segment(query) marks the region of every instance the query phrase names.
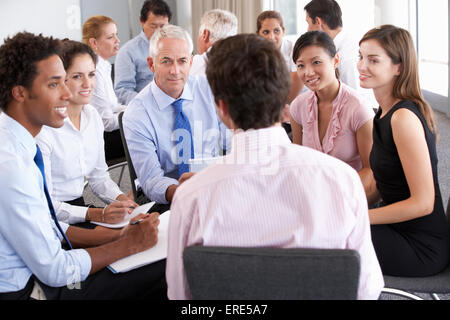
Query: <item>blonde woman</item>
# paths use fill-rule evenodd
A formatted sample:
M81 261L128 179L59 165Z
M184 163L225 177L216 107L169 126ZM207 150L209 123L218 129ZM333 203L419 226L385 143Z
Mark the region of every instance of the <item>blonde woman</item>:
M98 61L96 69L96 86L90 103L98 110L103 122L105 131L105 148L106 160L111 160L125 157L120 135L118 115L127 108L120 104L114 90L112 78L111 74L112 66L108 59L112 58L118 53L120 41L118 35L117 26L113 19L105 16L93 16L84 23L82 31L83 42L91 47L98 56Z
M449 230L444 211L438 182L436 145L437 132L432 109L424 99L420 87L417 60L413 41L408 31L389 25L385 25L368 32L360 42L360 60L358 64L361 86L368 89L372 89L379 104L380 108L374 120L373 143L370 160L373 177L364 182L370 203L381 201L378 207L369 211L369 216L372 227L372 239L384 275L419 277L433 275L443 270L449 262Z

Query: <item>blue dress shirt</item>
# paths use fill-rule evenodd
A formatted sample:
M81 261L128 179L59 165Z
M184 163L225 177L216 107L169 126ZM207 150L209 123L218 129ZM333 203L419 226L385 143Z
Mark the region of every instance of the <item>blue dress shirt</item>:
M34 161L34 157L37 151L35 139L24 127L3 112L0 116L0 169L0 180L2 184L0 199L0 292L15 292L23 289L32 274L48 286L59 287L78 282L84 281L90 273L91 261L89 254L84 249L66 251L61 248L62 237L50 215L49 209L44 192L42 175ZM62 229L65 233L69 226L61 222Z
M114 87L119 103L126 105L144 88L153 80L154 74L149 68L147 61L149 54L149 41L144 32L142 31L139 35L127 42L119 51L115 60L115 87Z
M163 204L168 204L165 195L167 188L171 185L178 185L178 160L176 144L179 139L173 129L175 121L175 111L172 103L176 100L163 92L154 81L145 88L129 105L123 117L124 132L132 161L142 189L151 200ZM194 147L194 158L207 158L219 156L224 149L229 150L232 134L219 119L216 110L213 96L207 80L205 76L191 77L187 81L180 99L183 99L183 111L189 120L192 131Z

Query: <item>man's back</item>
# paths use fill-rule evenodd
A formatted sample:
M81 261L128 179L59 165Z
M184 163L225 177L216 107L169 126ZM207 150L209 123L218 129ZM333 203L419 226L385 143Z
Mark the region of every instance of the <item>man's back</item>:
M344 163L335 159L307 148L292 145L282 128L278 127L243 133L234 136L232 152L223 161L199 173L184 184L177 192L171 209L172 219L170 226L170 234L167 276L169 288L169 298L184 298L190 294L177 286L181 283L180 261L172 253L180 250L179 245L235 246L240 247L277 247L288 248L297 247L355 249L360 252L362 267L360 297L368 299L377 298L383 285L382 277L371 242L366 201L363 188L356 172Z

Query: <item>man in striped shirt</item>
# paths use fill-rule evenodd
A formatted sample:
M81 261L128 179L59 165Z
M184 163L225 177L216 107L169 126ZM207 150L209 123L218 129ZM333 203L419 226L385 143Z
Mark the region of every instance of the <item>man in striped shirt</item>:
M166 275L169 299L191 299L183 267L182 255L185 247L193 245L242 247L255 247L353 249L359 252L361 260L361 272L358 293L358 299L378 299L384 284L382 274L371 240L367 203L363 187L355 170L341 161L311 149L292 144L280 123L282 110L288 98L290 83L289 73L280 52L272 43L255 35L240 35L217 42L208 55L207 76L212 89L220 118L234 133L231 153L215 164L198 173L178 188L171 207L171 214Z

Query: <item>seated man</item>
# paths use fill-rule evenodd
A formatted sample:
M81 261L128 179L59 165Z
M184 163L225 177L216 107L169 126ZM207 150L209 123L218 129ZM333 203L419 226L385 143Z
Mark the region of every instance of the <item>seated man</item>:
M146 266L127 273L115 275L104 267L126 256L137 253L154 246L157 242L159 218L157 214L137 217L141 221L138 226L130 224L122 230L99 228L92 230L81 229L58 222L45 182L45 170L41 152L34 138L44 126L58 128L63 126L71 93L65 84L66 74L62 61L59 57L60 40L26 33L20 33L12 38L7 38L0 48L0 109L4 111L0 115L0 176L2 191L0 198L0 300L29 300L36 283L41 287L48 299L107 299L166 298L166 287L164 277L165 261ZM122 211L127 212L132 202L122 202ZM69 247L67 251L62 248L63 244Z
M129 105L123 117L124 132L132 162L143 191L148 198L160 204L166 204L172 201L173 195L178 186L181 176L189 171L189 158L206 158L219 156L224 148L222 142L225 136L226 129L219 119L214 106L214 100L206 76L194 77L189 77L189 72L192 60L193 43L189 35L182 27L167 25L156 31L150 42L150 56L148 60L149 67L155 74L154 81L142 91Z
M140 15L140 23L142 27L142 32L134 38L127 42L118 52L115 62L115 91L120 103L127 106L131 100L145 87L153 80L154 75L148 67L147 62L149 42L155 30L169 23L172 15L170 8L166 2L162 0L146 0L142 7Z
M243 34L217 42L209 53L206 73L214 95L219 116L227 127L234 130L231 152L215 164L198 173L187 181L177 190L171 208L166 276L169 299L191 299L184 272L182 256L185 247L193 245L217 246L255 247L354 249L358 251L361 259L361 270L358 299L377 299L384 285L382 275L371 240L366 197L359 177L351 167L341 161L311 149L292 144L280 123L282 110L288 98L290 83L290 76L281 53L273 43L256 35Z
M198 41L198 48L199 54L194 56L192 67L190 73L192 75L198 75L205 74L207 58L207 52L216 41L232 36L236 35L238 31L238 19L234 14L228 11L219 9L215 9L206 12L202 18L199 30Z

